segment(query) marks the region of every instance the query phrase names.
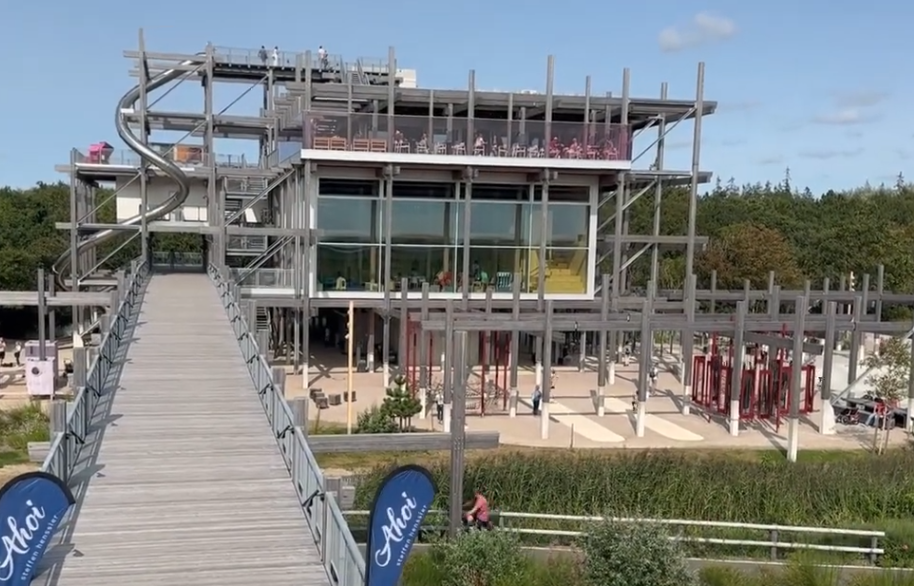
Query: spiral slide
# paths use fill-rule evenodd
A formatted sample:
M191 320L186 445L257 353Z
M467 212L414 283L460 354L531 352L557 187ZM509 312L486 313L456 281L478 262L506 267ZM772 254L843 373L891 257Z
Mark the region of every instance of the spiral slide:
M189 195L190 185L188 177L176 164L150 148L134 135L129 127L126 112L132 112L140 96L140 87L136 86L127 92L119 101L115 115L115 127L120 138L148 164L157 167L177 183L177 191L159 206L124 221L121 225L130 226L141 223L145 219L148 223L162 218L183 205ZM66 290L64 279L66 274L70 272L72 250L68 250L57 259L52 268L57 283L61 290ZM187 74L182 69L171 69L158 74L147 83L146 91L151 92ZM119 230L103 230L92 234L79 242L76 252L81 252L92 247L96 247L112 237ZM196 65L197 61L185 61L181 66Z

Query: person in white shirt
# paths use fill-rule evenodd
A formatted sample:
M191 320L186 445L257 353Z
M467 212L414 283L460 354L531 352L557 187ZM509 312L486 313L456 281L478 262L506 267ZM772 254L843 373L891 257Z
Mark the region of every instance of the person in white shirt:
M326 70L328 67L328 55L326 49L321 45L318 50L319 66L321 70Z
M278 67L280 63L279 62L279 53L278 46L274 46L274 48L272 52L272 66L274 67Z
M17 341L14 347L14 356L15 362L17 367L21 365L20 359L22 350L22 343Z
M0 337L0 366L2 366L4 360L6 355L6 344L4 339Z

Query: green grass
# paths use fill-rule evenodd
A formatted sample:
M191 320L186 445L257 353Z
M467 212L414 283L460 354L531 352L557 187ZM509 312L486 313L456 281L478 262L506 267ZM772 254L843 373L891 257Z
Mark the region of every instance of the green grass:
M0 468L13 465L27 463L28 461L28 455L18 451L0 451Z
M742 571L722 566L705 567L698 572L700 586L914 586L914 573L896 573L891 570L879 569L851 574L830 568L818 566L811 562L799 558L785 566L753 571ZM531 560L526 575L515 583L506 582L497 586L584 586L585 582L578 565L573 558L555 556L545 559ZM417 552L409 557L400 584L404 586L440 586L443 582L442 571L429 554L424 552Z
M49 441L49 425L48 418L37 402L8 409L0 410L0 466L24 463L28 461L28 443L35 442Z
M872 529L886 531L884 564L914 567L914 459L914 450L898 449L877 457L861 451L808 451L793 465L771 451L683 450L644 451L624 450L538 450L496 450L472 454L468 459L464 484L466 500L474 487L484 486L493 508L514 512L701 520L817 527ZM449 468L446 455L399 453L400 461L422 463L434 474L439 488L437 508L445 508L449 490ZM752 557L768 555L764 548L727 546L689 543L689 554L698 557ZM366 508L377 484L392 464L384 455L370 454L376 466L367 473L357 492L357 508ZM870 545L866 537L784 534L782 541L861 547ZM767 533L737 529L701 529L686 529L684 536L765 541ZM580 522L531 520L510 521L508 527L577 531L585 529ZM566 545L562 538L531 536L524 539L529 545ZM345 461L336 454L332 466L356 470L357 456ZM861 562L860 555L835 554L833 562Z
M354 472L360 472L372 469L378 466L390 465L406 460L422 464L433 463L449 457L448 451L404 452L337 453L316 455L319 464L324 467L350 470ZM773 449L745 449L731 450L723 448L685 449L680 451L688 457L698 460L710 457L722 457L734 461L762 463L776 463L785 461L783 452ZM576 454L584 452L597 453L609 458L618 455L651 451L647 449L602 449L570 450L566 448L529 448L510 446L503 446L493 450L473 450L466 452L467 461L471 461L497 454L544 454L549 455ZM839 463L863 459L872 458L871 454L863 450L803 450L798 453L798 463ZM321 423L319 434L345 434L345 426L330 423ZM314 429L311 421L312 434Z

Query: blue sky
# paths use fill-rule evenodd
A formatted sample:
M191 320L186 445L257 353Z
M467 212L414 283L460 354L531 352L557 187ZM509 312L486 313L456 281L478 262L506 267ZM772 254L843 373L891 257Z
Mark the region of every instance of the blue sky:
M465 88L468 69L476 69L478 89L544 89L547 54L556 56L556 91L583 93L585 76L591 74L595 92L620 91L623 67L630 67L633 96L657 97L662 80L669 82L671 98L694 99L697 62L706 62L706 98L720 102L720 113L705 119L701 167L726 180L733 176L738 183L782 179L788 166L794 183L817 191L891 181L910 167L914 123L907 102L914 89L907 53L901 50L914 7L894 2L863 3L849 0L771 0L764 2L657 0L650 2L595 2L567 0L557 3L470 0L443 4L406 0L388 3L351 0L345 3L278 0L267 3L159 1L146 3L105 0L65 3L41 1L7 3L0 25L0 48L5 56L0 105L0 185L28 186L37 181L58 180L52 165L67 161L69 149L101 140L114 141L113 117L116 100L133 83L121 51L136 48L138 27L144 27L149 51L194 53L210 41L219 46L251 48L278 45L284 50L316 49L319 44L344 57L386 57L388 46L395 45L400 66L417 69L420 87ZM667 168L689 168L691 126L683 123L668 139ZM158 105L165 110L203 110L199 84L186 83ZM227 105L245 88L225 83L216 94L216 108ZM216 146L219 153L252 153L251 145L224 140ZM260 105L253 95L241 101L230 113L253 113Z

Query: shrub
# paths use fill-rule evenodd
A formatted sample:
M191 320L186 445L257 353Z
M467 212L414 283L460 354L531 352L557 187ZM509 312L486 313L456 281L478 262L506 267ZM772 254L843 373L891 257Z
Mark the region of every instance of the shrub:
M0 450L7 448L19 452L25 451L29 442L35 442L48 441L50 437L48 417L37 403L28 404L5 410L0 410Z
M523 577L527 574L528 562L515 535L507 532L491 531L474 531L467 533L461 533L456 539L440 542L434 546L433 555L437 560L442 573L441 577L443 586L510 586L521 582Z
M594 524L580 543L584 554L584 575L590 586L694 586L697 578L687 565L685 557L677 542L670 540L666 532L658 525L638 523L618 523L608 521Z
M376 405L363 411L357 416L357 426L356 433L365 434L390 433L395 433L399 431L396 422L388 416L388 414L380 407Z

